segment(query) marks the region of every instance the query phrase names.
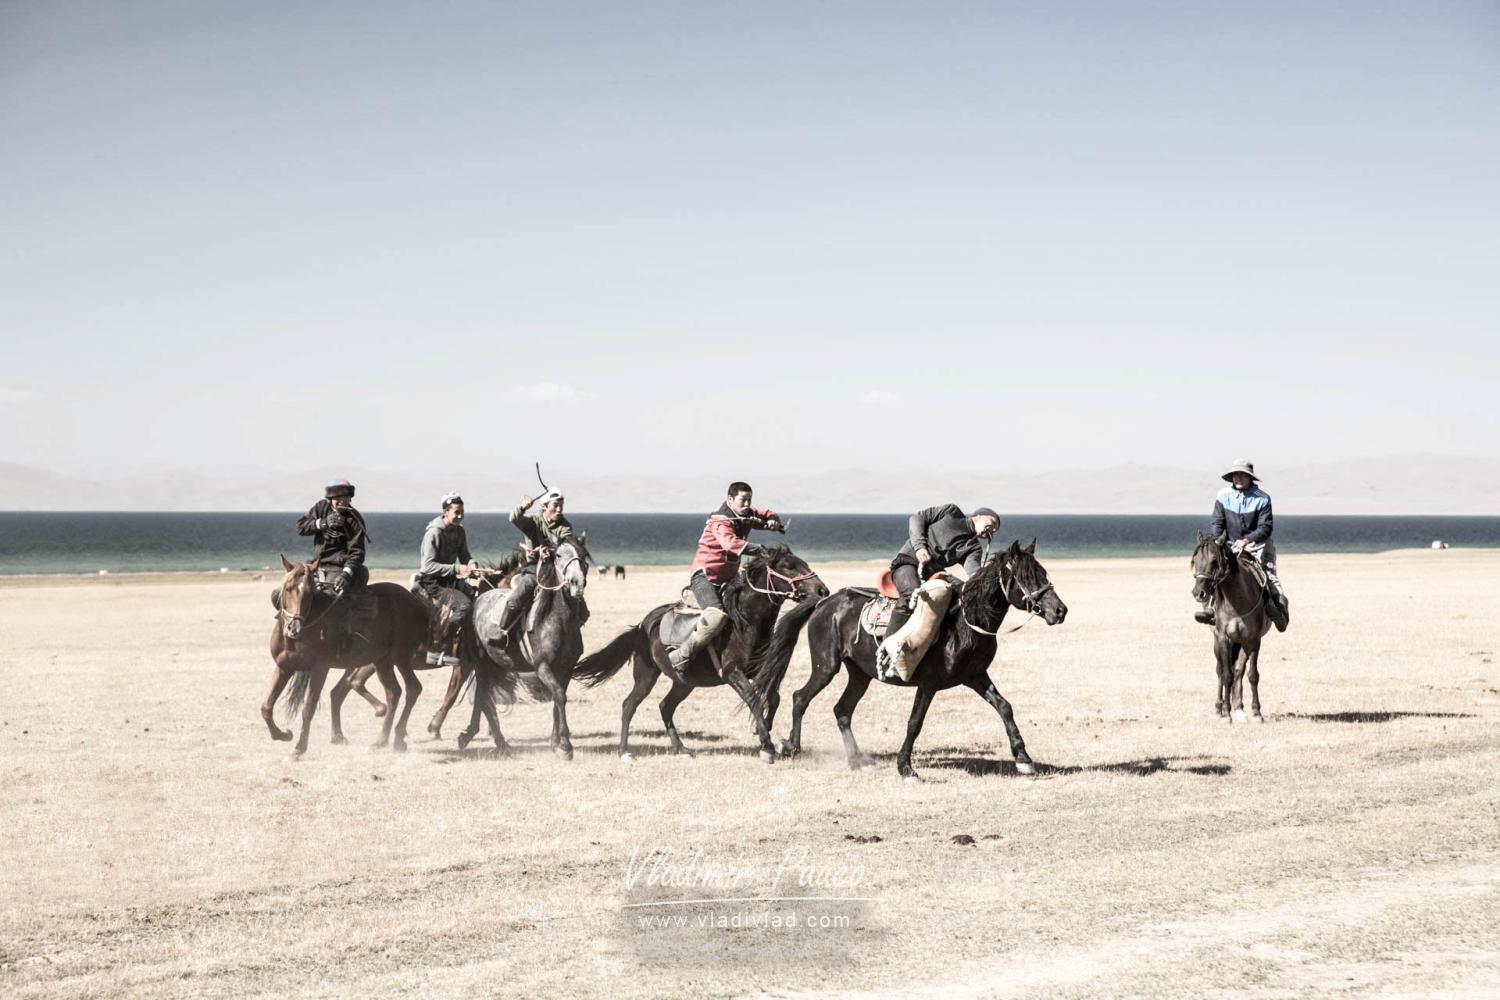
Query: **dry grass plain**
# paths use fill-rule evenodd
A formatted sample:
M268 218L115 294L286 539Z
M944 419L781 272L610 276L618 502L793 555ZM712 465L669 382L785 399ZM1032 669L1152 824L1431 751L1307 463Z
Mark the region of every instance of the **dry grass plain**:
M1077 997L1495 996L1500 993L1500 635L1500 553L1452 551L1282 558L1295 618L1290 633L1267 637L1262 686L1266 725L1227 725L1214 718L1209 630L1191 622L1187 559L1052 561L1049 570L1071 613L1056 629L1036 623L1005 639L993 670L1044 773L1016 776L997 716L967 690L938 697L916 752L923 783L903 784L893 770L911 695L877 685L855 716L855 730L881 767L847 771L832 715L842 679L812 703L800 760L762 765L727 689L695 693L677 714L696 759L667 757L654 694L636 716L634 764L614 757L624 674L570 702L577 760L566 764L547 751L548 709L522 704L501 720L520 753L501 760L482 747L456 752L457 712L442 743L421 742L442 678L427 672L406 756L367 748L379 722L354 698L345 709L351 747L329 746L326 697L304 761L269 740L256 710L267 680L268 584L244 578L10 582L1 587L0 826L0 994L16 997L871 995ZM769 877L791 849L822 871L853 873L843 927L646 928L626 882L631 856L656 847L747 870L739 895L794 894L795 882ZM641 571L591 584L590 649L679 586L680 571ZM869 565L819 566L831 587L868 581ZM803 648L782 691L788 696L808 672Z

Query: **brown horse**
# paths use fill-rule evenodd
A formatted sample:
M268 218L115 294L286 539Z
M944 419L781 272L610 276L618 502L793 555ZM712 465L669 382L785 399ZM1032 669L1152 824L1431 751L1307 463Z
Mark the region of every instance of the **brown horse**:
M1214 615L1214 644L1218 679L1217 714L1227 722L1263 721L1258 693L1258 660L1262 638L1270 630L1270 619L1265 606L1265 592L1253 558L1247 554L1234 555L1227 543L1227 534L1209 537L1199 532L1191 563L1194 576L1193 596L1199 600L1212 596ZM1243 699L1243 682L1247 675L1251 686L1251 713L1247 719Z
M293 755L298 758L306 751L311 723L329 669L342 669L347 673L330 695L334 744L347 742L340 728L341 701L352 688L351 674L371 664L385 691L387 706L379 746L388 744L395 724L394 750L405 751L407 721L422 687L413 670L413 663L424 658L429 626L427 609L410 591L391 583L368 584L367 591L376 600L377 612L367 638L342 656L338 655L338 631L330 627L341 599L319 588L316 562L292 564L282 557L285 576L280 589L280 609L268 644L275 664L270 688L260 710L273 740L289 741L293 734L276 726L273 715L275 704L292 680L286 699L292 712L302 706L302 724ZM401 691L394 674L399 669L406 682L407 702L398 719L395 710Z

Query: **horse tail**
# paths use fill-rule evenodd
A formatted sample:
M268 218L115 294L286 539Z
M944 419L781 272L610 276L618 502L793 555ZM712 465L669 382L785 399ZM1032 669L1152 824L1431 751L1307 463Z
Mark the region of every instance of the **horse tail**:
M282 703L286 711L286 717L289 721L294 720L298 712L303 706L310 681L310 671L304 670L295 672L283 696Z
M753 700L763 713L771 692L778 689L788 668L797 641L805 625L825 597L816 601L802 601L780 619L765 646L747 664L745 673L751 684Z
M574 680L582 680L589 687L597 686L616 674L637 651L645 648L645 632L639 624L622 633L601 649L581 659L574 667L571 675Z

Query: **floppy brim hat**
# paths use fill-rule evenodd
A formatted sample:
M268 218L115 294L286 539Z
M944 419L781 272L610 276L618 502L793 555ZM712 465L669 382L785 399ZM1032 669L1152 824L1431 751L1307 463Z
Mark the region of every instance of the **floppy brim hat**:
M1224 473L1221 478L1227 482L1232 482L1232 478L1235 473L1244 473L1249 475L1252 481L1258 481L1258 476L1256 476L1252 462L1248 460L1243 459L1235 462L1228 472Z

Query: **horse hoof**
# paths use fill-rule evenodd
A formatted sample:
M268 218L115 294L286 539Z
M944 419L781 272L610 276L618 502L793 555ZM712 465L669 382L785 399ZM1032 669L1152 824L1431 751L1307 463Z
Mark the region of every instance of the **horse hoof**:
M332 737L330 741L332 745L347 745L349 741L347 738L340 734Z
M769 765L774 763L778 758L774 750L761 749L759 752L759 757L761 761Z
M460 750L466 749L472 740L472 736L466 733L461 733L457 740L457 745Z
M914 771L903 775L904 782L911 783L920 783L924 780Z
M619 759L623 762L633 762L635 758L633 754L627 751L619 753Z
M867 755L862 755L850 759L848 763L851 770L857 771L875 766L875 761Z
M1257 724L1262 724L1266 721L1261 714L1257 713L1251 716L1250 721Z
M791 758L797 756L799 749L792 744L790 740L784 740L780 748L780 752L783 757Z
M300 760L306 752L306 747L294 747L291 753L291 759L295 761Z
M404 741L395 742L392 747L393 751L397 753L406 753L408 750L408 744Z
M1023 775L1031 775L1035 774L1035 767L1030 761L1015 761L1016 773Z
M574 753L571 747L555 747L554 750L559 757L564 760L572 760L574 756Z
M270 735L273 741L288 742L293 738L290 731L272 731Z
M374 717L378 718L382 718L386 716L388 712L388 708L383 705L373 708Z
M1232 720L1235 722L1244 722L1248 721L1247 715L1243 709L1233 711Z

